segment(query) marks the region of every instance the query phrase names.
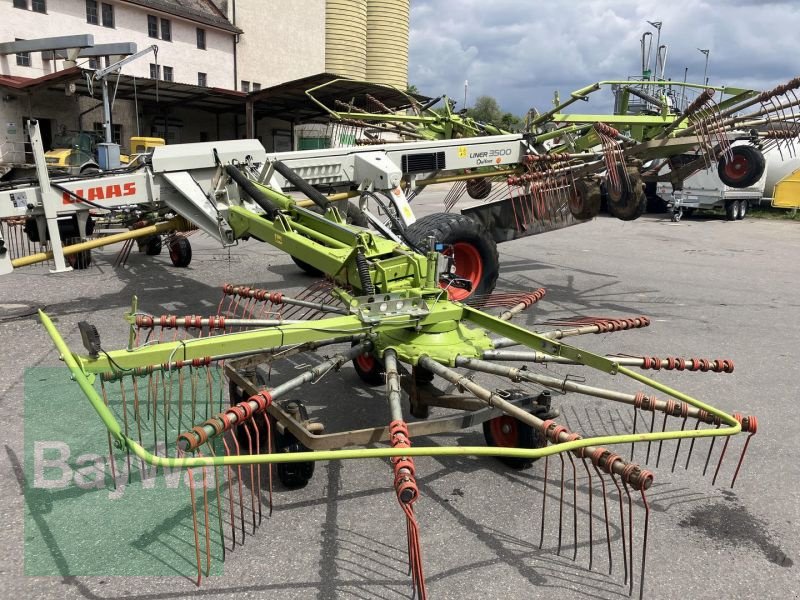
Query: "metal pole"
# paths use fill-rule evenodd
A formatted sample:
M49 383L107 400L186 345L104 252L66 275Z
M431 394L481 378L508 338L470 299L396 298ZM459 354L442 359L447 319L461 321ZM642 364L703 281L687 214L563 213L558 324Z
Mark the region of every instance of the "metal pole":
M705 55L705 63L703 80L704 84L708 85L707 71L709 59L710 49L704 49L698 48L699 51Z
M103 122L105 141L107 143L113 143L111 125L111 112L108 87L108 82L106 78L102 78L102 84L104 120Z
M387 348L383 357L385 366L387 399L389 404L391 419L393 421L398 421L403 420L403 416L401 402L401 392L400 379L397 362L397 356L394 350Z
M453 384L462 387L477 398L484 401L490 406L498 408L507 414L544 433L544 421L523 409L510 403L495 393L475 383L468 378L438 363L427 356L423 356L419 358L418 364ZM615 474L622 475L628 463L620 459L614 462L611 467ZM558 435L557 443L569 442L569 433L564 432ZM598 448L594 446L586 446L584 453L590 455ZM634 475L631 481L635 486L639 484L638 475ZM650 483L641 479L642 484L649 487ZM491 364L484 361L478 361L482 366ZM475 359L467 359L471 364L475 366ZM457 364L462 361L462 357L456 357Z
M12 261L12 265L16 268L48 260L55 257L57 263L59 254L66 256L120 242L158 234L183 227L186 223L179 217L169 221L123 233L108 236L89 241L61 247L61 251L50 251L21 257ZM51 233L51 245L53 240Z
M63 272L73 270L66 264L58 224L58 209L61 198L51 186L38 121L32 119L28 124L28 132L34 156L34 161L45 215L47 232L49 231L51 251L47 252L46 260L52 257L55 263L55 268L50 272ZM45 231L39 230L42 247L46 245ZM17 266L16 262L25 258L12 261L13 266Z

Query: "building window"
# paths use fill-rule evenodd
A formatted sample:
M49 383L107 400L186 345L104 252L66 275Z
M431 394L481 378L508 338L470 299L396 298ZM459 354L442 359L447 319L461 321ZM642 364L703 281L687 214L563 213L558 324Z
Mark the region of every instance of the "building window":
M247 93L251 92L250 91L250 82L248 81L242 80L241 83L241 91Z
M122 138L122 125L112 123L112 141L117 144L121 144ZM105 141L105 130L102 122L93 122L93 131Z
M28 0L13 0L13 6L16 8L27 10L28 8Z
M165 41L171 41L171 22L169 19L159 18L153 15L148 15L148 36L152 38L161 39ZM159 34L159 21L160 23L160 37Z
M261 84L259 83L253 82L252 86L252 90L253 92L260 91L261 89Z
M205 87L207 87L207 74L203 72L198 72L198 86Z
M20 52L16 54L16 65L21 66L30 67L31 65L30 56L30 52Z
M90 57L88 61L88 68L91 69L97 70L99 67L98 57Z
M150 65L150 78L153 79L159 79L160 77L160 69L159 65L152 63Z
M102 3L102 24L104 27L113 28L115 27L114 20L114 8L112 4L106 3Z
M171 41L171 24L170 20L162 18L160 22L161 22L161 39L165 41Z
M196 28L197 46L198 49L206 49L206 34L205 30L201 28Z
M158 18L152 15L148 15L147 19L148 21L148 36L152 38L159 38L158 31Z
M87 23L96 25L99 24L98 11L98 5L97 0L86 0L86 17Z
M174 80L174 78L173 67L167 66L163 66L163 80L169 82L175 81Z
M17 52L16 55L16 64L19 66L31 67L30 52ZM15 41L25 41L16 37Z
M31 9L32 11L42 13L46 13L46 0L32 0Z

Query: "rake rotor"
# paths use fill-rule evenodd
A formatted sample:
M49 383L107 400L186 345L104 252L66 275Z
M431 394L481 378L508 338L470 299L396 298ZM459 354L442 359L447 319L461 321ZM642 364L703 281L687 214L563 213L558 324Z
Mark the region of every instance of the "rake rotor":
M585 334L603 334L647 327L649 319L588 317L546 322L534 334L508 321L541 299L546 290L498 293L470 299L470 304L500 314L496 316L440 298L429 300L425 308L398 297L351 298L323 280L294 296L247 286L225 285L216 315L148 315L133 306L129 317L131 345L127 351L103 353L94 359L72 355L44 313L42 319L76 378L108 427L109 453L126 452L127 473L111 476L132 479L132 473L149 465L188 470L198 584L209 573L213 554L228 556L272 514L274 469L288 488L306 484L316 461L351 458L390 457L394 492L406 519L408 564L416 596L427 598L421 546L422 525L415 515L414 504L421 500L413 457L423 455L494 455L518 468L544 457L539 548L578 559L579 548L588 540L588 569L612 572L620 563L623 583L633 594L636 579L643 597L649 516L647 493L655 475L643 465L689 466L692 455L704 457L703 473L719 477L732 434L748 432L730 482L734 484L758 422L754 416L729 415L645 377L638 370L664 370L733 373L733 362L727 359L632 356L597 356L556 341ZM329 434L300 401L303 388L331 376L350 360L377 372L385 383L388 415L377 427ZM585 434L565 427L551 401L551 394L585 395L621 404L632 409L633 419L628 434ZM483 422L487 447L424 447L413 445L413 437L462 427ZM591 385L573 373L559 375L553 370L581 366L629 376L660 394L626 393ZM407 422L402 407L404 394L418 415L436 406L462 409L460 415ZM272 367L294 362L296 374L273 384ZM407 328L391 324L399 320L416 322L420 332L409 336ZM420 324L438 312L451 315L430 326ZM699 438L710 438L707 450L695 449ZM330 347L330 354L315 359L311 352ZM91 373L98 373L99 392L90 384ZM673 456L666 456L666 440L674 440ZM613 541L611 528L620 528L621 542ZM443 381L452 391L440 391L434 382ZM378 443L388 444L380 447L339 449ZM465 327L466 322L493 333ZM614 449L630 444L629 453ZM722 449L714 441L724 435Z

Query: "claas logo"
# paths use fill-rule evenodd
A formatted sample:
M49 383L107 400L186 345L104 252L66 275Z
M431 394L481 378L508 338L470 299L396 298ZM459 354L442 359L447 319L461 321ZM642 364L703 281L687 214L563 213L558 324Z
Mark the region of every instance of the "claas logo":
M106 200L128 196L136 195L136 186L134 181L122 184L113 184L82 189L81 188L74 190L73 194L83 199L90 201ZM65 191L62 196L63 204L72 204L78 201L75 198Z

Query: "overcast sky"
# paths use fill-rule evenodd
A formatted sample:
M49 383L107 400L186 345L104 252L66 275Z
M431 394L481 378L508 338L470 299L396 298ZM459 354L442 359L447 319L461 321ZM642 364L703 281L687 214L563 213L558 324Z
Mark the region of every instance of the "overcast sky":
M411 0L411 20L409 82L416 85L422 93L433 96L444 93L458 100L458 109L463 106L464 80L469 80L468 104L481 95L493 95L504 109L522 115L532 106L541 110L550 108L554 90L558 89L563 96L592 82L641 74L640 38L645 31L652 31L654 55L656 32L646 21L663 21L661 43L669 45L665 76L682 81L685 67L689 68L689 80L702 81L705 57L697 48L711 49L708 70L710 84L768 88L800 74L800 1L715 0L711 1L556 0ZM610 93L606 102L596 105L593 99L592 108L610 108Z

